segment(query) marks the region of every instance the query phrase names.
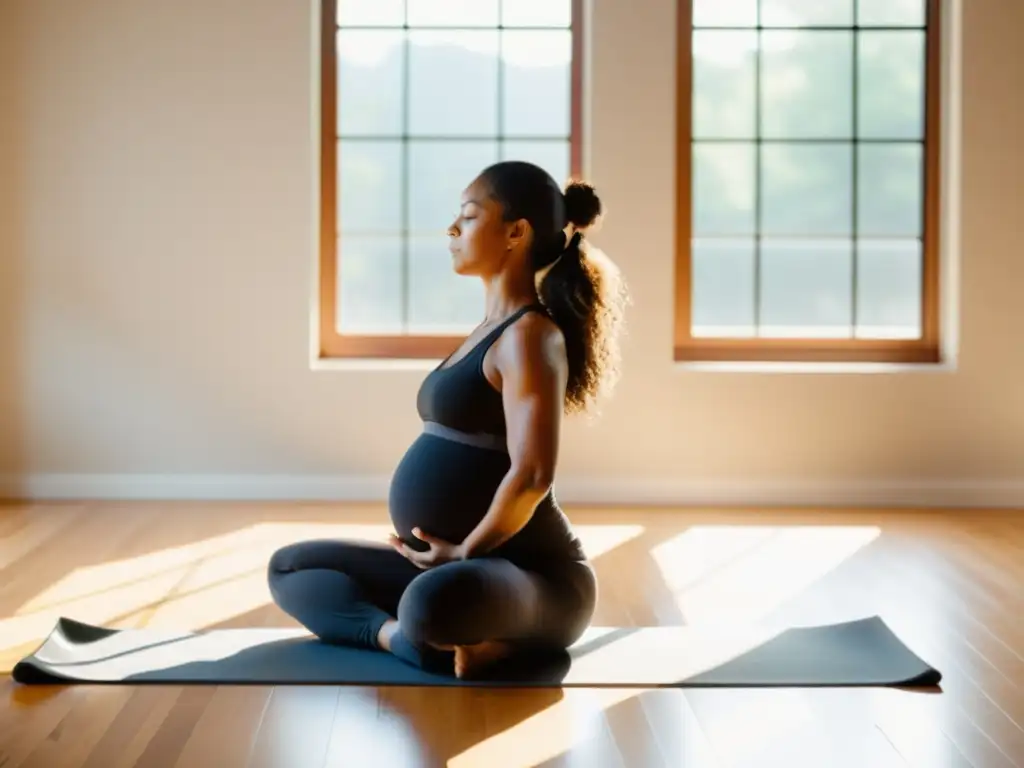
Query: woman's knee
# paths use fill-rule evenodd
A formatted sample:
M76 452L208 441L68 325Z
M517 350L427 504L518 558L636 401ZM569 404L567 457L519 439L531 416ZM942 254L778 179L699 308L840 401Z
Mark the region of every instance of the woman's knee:
M277 550L271 555L267 567L267 583L271 597L276 605L283 608L283 592L281 588L283 580L290 574L295 573L294 562L294 545L287 545Z
M271 595L275 601L280 605L282 601L280 586L289 576L312 567L311 558L319 547L319 541L297 541L282 546L272 553L267 565L267 580Z
M325 539L313 539L293 542L282 546L271 555L268 564L268 570L271 576L290 573L311 568L329 568L340 569L346 562L353 545L348 542Z
M311 547L315 546L316 542L306 541L297 541L282 546L272 553L268 563L268 569L271 574L293 572L302 568L302 560Z

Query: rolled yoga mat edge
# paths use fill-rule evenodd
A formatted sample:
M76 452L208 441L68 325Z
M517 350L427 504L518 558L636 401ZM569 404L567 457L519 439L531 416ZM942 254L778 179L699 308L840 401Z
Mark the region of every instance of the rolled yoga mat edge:
M428 686L697 688L706 687L935 687L943 675L903 644L879 616L833 624L794 627L780 631L762 628L652 627L592 627L567 652L507 661L487 675L469 681L418 669L384 652L328 645L312 637L303 629L245 628L190 632L150 628L117 630L61 617L38 648L15 665L10 675L19 684L171 684Z

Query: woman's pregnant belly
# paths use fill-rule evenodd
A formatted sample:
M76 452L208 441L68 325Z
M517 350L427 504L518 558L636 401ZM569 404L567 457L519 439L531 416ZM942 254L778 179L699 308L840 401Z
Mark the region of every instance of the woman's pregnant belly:
M397 466L392 478L389 496L389 511L396 534L414 549L424 550L429 548L412 534L412 529L418 527L427 533L455 543L461 542L477 525L487 513L495 494L510 466L510 457L504 452L471 446L429 434L422 434L413 443Z

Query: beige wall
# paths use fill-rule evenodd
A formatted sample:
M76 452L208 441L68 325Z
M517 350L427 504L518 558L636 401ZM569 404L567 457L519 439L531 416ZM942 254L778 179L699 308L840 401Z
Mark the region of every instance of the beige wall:
M0 475L308 475L385 478L418 428L413 399L423 370L310 370L309 325L314 240L312 10L310 3L273 0L89 0L5 0L0 5L0 255ZM602 485L675 489L733 478L749 487L794 481L824 488L889 481L1024 481L1024 312L1021 237L1024 218L1024 93L1013 75L1024 71L1024 4L1002 0L969 0L962 11L962 170L946 186L964 202L945 216L961 228L960 345L956 370L943 372L821 373L697 372L671 362L673 224L674 4L669 0L634 2L592 0L589 168L610 210L599 243L626 271L635 295L622 387L600 423L569 425L560 469L568 484L601 477Z

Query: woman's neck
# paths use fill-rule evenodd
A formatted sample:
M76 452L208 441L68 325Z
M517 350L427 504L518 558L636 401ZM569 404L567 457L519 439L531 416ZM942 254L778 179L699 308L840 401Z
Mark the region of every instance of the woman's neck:
M507 317L522 306L538 302L538 296L532 275L512 275L507 272L503 272L488 278L484 278L485 296L485 321L499 321Z

